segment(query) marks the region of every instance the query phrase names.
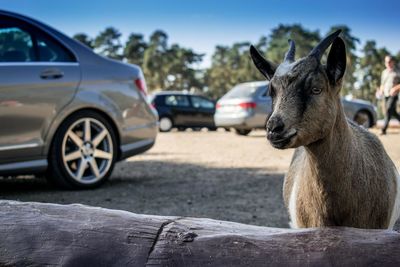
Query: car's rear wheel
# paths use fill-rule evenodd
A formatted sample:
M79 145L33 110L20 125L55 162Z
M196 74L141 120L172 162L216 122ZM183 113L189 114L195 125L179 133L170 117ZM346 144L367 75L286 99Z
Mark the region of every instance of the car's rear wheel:
M250 129L235 129L236 134L245 136L249 134L252 130Z
M49 154L49 169L48 178L60 186L66 188L75 188L79 189L92 188L99 186L107 180L111 173L115 164L117 153L117 144L115 134L113 129L107 120L97 113L92 111L82 111L71 116L62 124L56 133Z
M167 132L171 130L173 126L173 124L172 120L168 117L161 117L159 120L159 130L162 132Z
M354 120L357 124L366 128L372 127L373 124L371 116L369 112L364 110L362 110L357 112L354 118Z

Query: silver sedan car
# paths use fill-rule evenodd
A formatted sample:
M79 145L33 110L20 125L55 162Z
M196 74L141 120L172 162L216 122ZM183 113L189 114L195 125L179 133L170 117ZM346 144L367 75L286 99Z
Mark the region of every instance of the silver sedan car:
M109 177L116 162L149 149L154 144L158 128L156 111L146 102L146 86L142 71L138 66L126 64L99 56L83 45L52 28L36 20L17 14L0 10L0 162L0 176L20 174L46 173L49 178L58 185L67 188L92 188L100 185Z
M265 128L266 119L272 108L272 101L268 94L268 81L259 81L239 84L234 87L217 102L216 111L214 117L215 123L217 127L234 128L239 135L247 135L254 129L261 128ZM355 99L348 99L342 98L342 102L346 116L364 127L371 127L376 124L377 118L376 107L367 101Z

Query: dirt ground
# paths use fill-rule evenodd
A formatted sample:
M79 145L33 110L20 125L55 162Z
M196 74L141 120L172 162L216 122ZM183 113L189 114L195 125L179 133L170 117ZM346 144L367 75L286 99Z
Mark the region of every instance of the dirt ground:
M289 165L293 150L276 150L267 143L264 131L254 131L247 137L220 130L216 132L198 131L159 133L155 146L146 153L117 164L114 172L109 182L99 189L86 191L61 191L50 187L45 180L27 177L11 178L0 178L0 199L6 199L59 203L79 203L146 214L204 217L272 227L288 227L288 216L283 204L282 193L282 186L284 174ZM397 166L400 167L400 129L391 129L387 135L380 137L389 154ZM378 129L372 131L378 134Z

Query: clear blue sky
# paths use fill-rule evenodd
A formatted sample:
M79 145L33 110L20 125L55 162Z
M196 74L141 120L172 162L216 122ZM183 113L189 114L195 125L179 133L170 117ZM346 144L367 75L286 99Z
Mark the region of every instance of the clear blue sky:
M195 52L207 54L203 66L207 66L216 44L227 45L240 41L247 41L256 42L261 35L269 35L271 29L281 23L286 24L300 23L306 28L313 30L319 30L323 36L332 25L345 24L351 28L353 35L361 39L363 45L366 40L375 39L379 48L384 46L394 53L400 51L400 1L390 0L371 1L351 0L321 1L301 0L294 1L284 0L199 0L195 1L185 0L118 0L109 1L61 0L0 0L0 9L12 11L24 14L42 21L71 36L76 33L83 32L93 37L107 26L114 26L122 32L124 41L131 32L144 34L146 39L155 29L163 29L169 36L169 42L192 48Z

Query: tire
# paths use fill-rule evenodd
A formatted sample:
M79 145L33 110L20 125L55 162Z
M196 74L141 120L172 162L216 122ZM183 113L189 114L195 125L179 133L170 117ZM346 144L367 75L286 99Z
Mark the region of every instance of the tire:
M359 111L358 111L354 117L354 121L359 125L364 127L365 128L369 128L373 126L372 118L371 114L367 111L363 110Z
M246 136L253 130L249 129L235 129L236 134L244 136Z
M82 111L72 115L64 121L58 129L53 140L48 158L49 166L47 176L50 181L63 188L70 189L88 189L97 187L103 184L109 177L114 167L117 157L117 143L115 133L112 126L104 117L93 111Z
M211 131L217 131L217 127L209 127L208 130Z
M160 132L169 132L173 127L173 121L168 117L161 117L159 120L159 128Z

